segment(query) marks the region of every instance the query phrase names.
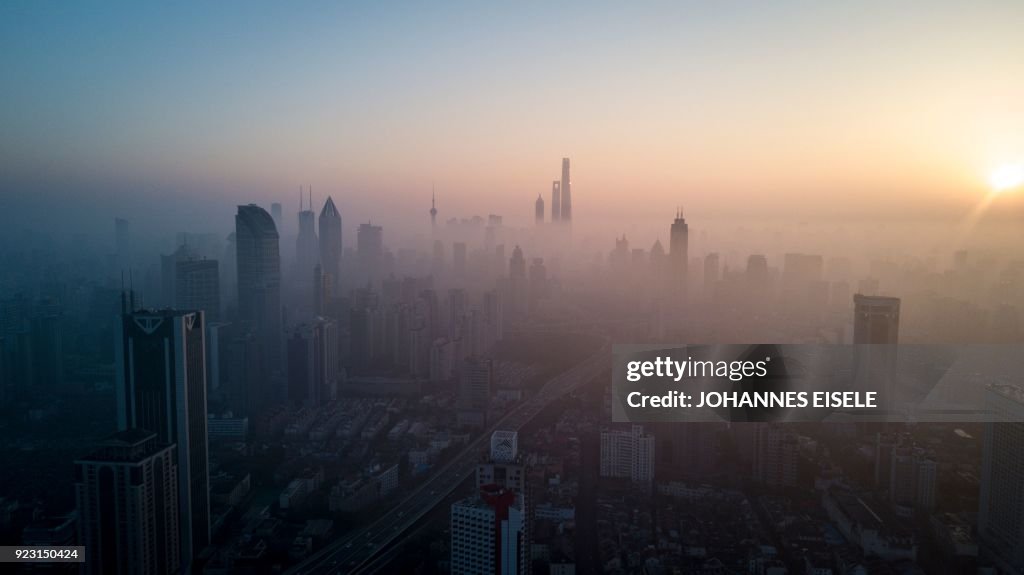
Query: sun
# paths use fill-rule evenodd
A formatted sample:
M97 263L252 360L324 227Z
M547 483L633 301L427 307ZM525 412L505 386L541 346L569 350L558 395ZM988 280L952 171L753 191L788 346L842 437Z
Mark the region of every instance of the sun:
M989 184L994 191L1000 192L1019 187L1024 185L1024 163L1014 163L1001 165L991 172L989 178Z

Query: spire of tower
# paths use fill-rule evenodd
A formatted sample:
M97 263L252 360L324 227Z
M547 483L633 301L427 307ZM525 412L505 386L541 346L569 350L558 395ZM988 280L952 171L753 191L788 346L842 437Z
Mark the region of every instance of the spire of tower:
M303 209L303 187L304 186L300 185L299 193L300 201L300 213Z
M308 208L311 212L312 210L312 205L313 207L312 198L312 187L310 184L308 188L309 200Z

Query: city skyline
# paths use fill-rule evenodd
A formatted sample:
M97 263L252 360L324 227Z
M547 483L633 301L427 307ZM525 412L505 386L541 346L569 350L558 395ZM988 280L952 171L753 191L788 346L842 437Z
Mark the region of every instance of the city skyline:
M550 159L571 156L577 166L577 211L580 218L648 217L686 192L691 210L724 216L760 214L806 216L930 215L955 219L969 211L1012 166L1024 161L1024 119L1015 104L1024 92L1024 73L1013 49L1024 9L1012 2L995 2L979 8L948 3L867 9L788 3L771 8L744 4L713 12L700 5L535 7L513 13L472 5L394 12L382 7L332 6L310 11L277 7L242 11L240 5L211 6L199 22L174 7L138 7L96 10L65 5L37 11L19 3L4 6L0 67L14 81L1 97L0 183L13 207L42 211L55 200L87 210L119 206L133 219L157 206L171 214L210 217L187 206L200 199L218 206L281 201L298 182L311 182L359 220L384 214L364 213L376 200L420 204L433 181L448 213L479 213L491 205L512 219L530 222L532 199L559 176ZM1002 196L995 207L1020 210L1020 193ZM129 55L114 46L137 46ZM848 30L862 29L869 42ZM391 41L376 41L384 29Z

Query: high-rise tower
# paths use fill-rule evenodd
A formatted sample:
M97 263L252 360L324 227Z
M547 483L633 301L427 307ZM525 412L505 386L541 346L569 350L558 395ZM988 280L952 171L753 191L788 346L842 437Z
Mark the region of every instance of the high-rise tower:
M671 269L671 289L673 294L682 298L686 298L688 278L688 226L683 216L682 210L678 209L673 223L670 229L670 246L669 253Z
M552 182L551 218L553 223L559 222L561 217L561 185L559 181L556 180Z
M255 333L260 347L261 369L263 373L283 373L283 345L281 291L281 276L278 232L270 215L258 206L252 204L238 207L235 236L239 318ZM258 398L264 401L272 398Z
M318 242L316 234L315 222L316 218L312 206L311 186L309 192L309 205L303 209L302 203L301 186L300 189L300 210L298 214L298 235L296 239L296 271L299 284L309 286L312 280L313 268L318 260L317 246Z
M133 429L119 432L101 442L94 452L75 462L75 488L78 513L79 543L86 546L84 572L88 575L98 575L148 573L179 573L181 562L179 539L178 480L175 446L160 442L155 434L149 431Z
M572 218L572 202L571 189L570 166L570 158L562 158L561 185L561 220L571 224Z
M981 473L981 483L978 518L978 534L981 546L981 555L999 568L1001 573L1024 573L1024 547L1020 544L1024 536L1024 499L1021 487L1024 483L1024 453L1020 448L1020 439L1024 433L1024 390L1012 384L993 384L985 390L985 407L992 413L993 421L985 424Z
M340 270L340 261L343 250L342 219L330 195L326 201L319 215L319 256L323 274L330 276L328 281L332 285L338 285Z
M210 543L210 529L205 340L205 323L202 311L125 311L123 316L116 350L118 425L121 430L136 428L153 432L162 444L176 444L178 477L177 484L182 572L188 572L191 561Z
M535 224L540 225L544 223L544 219L545 205L542 196L538 193L538 197L535 203Z

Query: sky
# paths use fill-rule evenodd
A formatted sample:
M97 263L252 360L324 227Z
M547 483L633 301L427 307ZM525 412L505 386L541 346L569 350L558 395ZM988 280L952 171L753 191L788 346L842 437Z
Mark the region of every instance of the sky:
M435 185L443 215L502 213L510 221L529 222L537 193L548 199L563 156L572 157L575 218L670 218L677 204L709 217L776 215L878 217L886 214L952 216L965 213L988 192L986 181L994 167L1024 158L1024 2L541 2L275 3L245 2L103 3L9 0L0 6L0 216L22 224L39 220L59 203L108 228L112 211L144 221L189 217L198 222L229 223L235 203L297 202L298 185L312 185L316 198L333 195L345 218L387 220L398 208L423 216Z

